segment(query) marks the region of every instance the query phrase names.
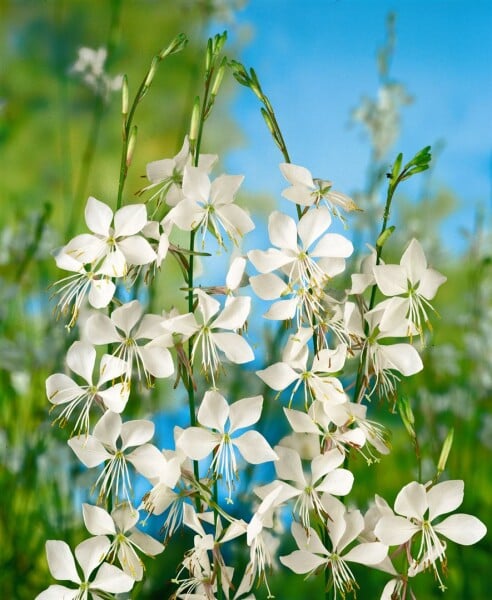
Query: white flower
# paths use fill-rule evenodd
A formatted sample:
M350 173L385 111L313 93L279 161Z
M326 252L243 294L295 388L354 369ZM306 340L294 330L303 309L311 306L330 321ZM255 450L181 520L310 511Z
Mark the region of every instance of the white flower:
M237 243L238 239L254 228L254 223L243 209L233 203L235 195L243 180L243 176L221 175L211 183L207 174L199 167L186 166L183 175L183 193L184 197L168 214L164 220L174 222L181 230L190 231L202 228L203 236L208 228L222 246L223 242L219 226L224 230L232 241Z
M68 545L64 541L56 540L47 540L46 545L46 551L49 569L53 577L58 580L76 583L76 588L59 585L52 585L37 596L35 600L86 600L90 598L94 600L99 600L107 594L117 594L131 591L135 580L113 565L103 561L107 555L110 547L110 540L104 536L97 536L81 542L75 549L75 556L84 577L80 576L72 553ZM95 578L91 575L98 569Z
M291 187L284 189L282 193L283 197L301 206L307 206L318 205L323 198L334 215L342 219L337 207L339 207L346 211L358 210L357 206L352 199L344 194L332 190L332 182L320 179L313 179L311 172L304 167L288 163L281 163L280 168L281 172L291 185Z
M215 386L215 375L218 371L220 364L218 350L222 351L229 360L236 364L242 364L255 359L251 348L241 335L235 332L244 326L251 307L251 299L247 297L239 297L231 298L223 310L219 313L220 303L201 290L196 288L195 293L198 299L198 309L203 321L201 325L197 323L195 327L196 335L194 340L191 359L194 363L198 349L201 348L201 359L204 372L210 375Z
M110 318L105 315L98 313L91 316L86 323L86 335L91 342L97 345L115 343L119 344L113 353L124 360L127 365L127 380L131 379L133 367L136 367L138 377L141 381L144 377L149 385L151 381L150 377L165 378L171 376L174 371L174 366L170 352L165 346L169 341L162 328L163 318L157 315L147 314L143 316L143 307L137 299L115 309L112 313ZM138 344L140 340L150 340L148 343Z
M413 238L400 260L400 265L374 265L373 270L378 287L385 296L395 297L400 296L395 302L402 303L406 309L406 315L422 335L422 319L429 327L429 321L426 309L434 310L429 301L433 299L440 285L448 279L432 268L428 268L426 258L420 243Z
M171 159L164 159L155 161L148 163L146 169L147 177L151 184L139 191L139 194L151 189L158 188L148 200L148 203L158 197L158 204L164 199L169 206L176 206L183 198L183 193L182 189L183 181L183 173L186 165L191 166L191 156L188 137L186 136L181 149L175 157ZM206 173L210 172L214 164L217 160L217 155L200 154L199 159L198 167Z
M106 101L111 91L116 91L121 88L123 79L120 74L111 79L105 72L104 68L107 56L107 52L106 48L102 47L96 50L86 47L79 47L77 60L71 68L70 71L81 75L85 84L97 94L102 96Z
M112 559L117 558L124 572L137 581L141 580L143 576L143 564L136 551L138 550L149 556L154 556L164 551L164 546L152 537L137 529L136 525L139 519L139 512L126 501L116 507L110 514L102 508L84 503L83 508L84 523L88 531L93 535L104 535L113 537L113 541L106 554Z
M297 225L291 217L275 210L270 216L268 225L270 241L275 247L266 251L253 250L248 253L248 258L261 274L250 278L250 282L256 294L263 299L275 299L293 293L293 297L287 300L280 300L270 308L265 317L279 320L292 318L297 311L298 325L304 320L311 326L314 317L322 310L321 304L324 286L330 279L344 270L346 258L352 254L353 246L349 240L338 234L325 233L331 223L331 216L327 207L312 208L302 217ZM287 281L275 274L277 269L286 277Z
M301 383L304 387L304 401L306 409L311 401L315 399L332 403L343 403L347 400L341 382L329 374L341 371L345 362L346 352L346 345L339 345L335 350L327 349L320 350L313 358L311 368L307 370L307 361L309 353L307 344L313 334L313 330L309 328L300 328L297 333L290 336L282 355L282 360L256 373L268 386L280 392L296 381L290 396L290 404Z
M403 487L396 498L394 508L397 515L384 515L375 527L375 533L380 540L389 546L393 546L408 543L415 535L420 534L420 543L417 555L410 566L412 570L432 566L442 588L444 588L435 563L438 557L441 563L445 560L445 545L441 536L462 545L470 545L479 541L486 533L486 526L474 516L466 514L455 514L447 517L440 522L434 523L435 519L456 509L462 503L464 494L464 482L460 480L451 480L439 483L427 489L424 485L414 481Z
M356 510L348 512L341 502L330 496L325 496L324 500L325 510L329 516L326 522L327 531L332 544L331 551L325 547L316 531L311 528L307 531L298 523L292 523L291 530L299 549L286 556L281 556L280 561L294 572L300 574L310 574L321 568L330 568L336 595L339 591L343 597L357 586L354 576L346 562L354 562L367 565L374 565L380 563L387 554L387 547L379 542L360 543L346 552L346 547L356 539L364 527L364 520L360 512Z
M213 453L211 468L216 478L223 477L227 486L228 494L227 501L232 502L231 494L234 486L234 480L238 478L238 472L235 452L236 448L243 458L250 464L259 464L277 459L277 456L263 436L258 431L250 430L240 435L232 436L236 431L251 426L260 419L263 400L261 396L240 399L229 406L225 398L215 391L207 391L200 406L197 417L198 421L202 427L190 427L185 429L177 441L177 446L193 460L201 460ZM225 427L228 420L230 425Z
M98 268L98 272L111 277L120 277L125 276L129 265L145 265L156 259L156 254L146 239L138 234L147 223L147 212L144 204L138 204L125 206L116 211L113 218L113 212L110 207L94 198L89 196L85 210L85 219L88 227L92 234L81 234L72 239L65 247L64 252L84 264L102 261Z
M95 484L100 486L99 499L105 499L111 491L115 494L114 498L123 498L128 501L131 488L130 476L127 462L132 464L144 477L150 478L155 476L163 459L162 455L156 447L147 443L152 437L154 433L154 424L146 420L136 420L122 423L121 416L108 410L94 427L93 435L70 438L68 444L82 463L89 468L93 468L103 463L106 463Z
M352 488L354 477L352 473L346 469L339 468L345 458L345 454L336 448L323 454L318 454L310 463L310 472L306 473L303 468L300 456L294 449L278 445L273 448L280 459L274 463L277 475L281 481L277 480L255 491L262 497L277 486L282 488L275 502L280 503L295 498L294 514L298 515L301 523L307 531L310 526L310 511L314 510L322 519L327 518L321 500L321 494L326 493L341 496L348 494Z
M382 341L388 338L406 337L414 330L412 325L405 316L406 310L405 306L389 303L385 301L363 315L367 325L367 332L364 328L359 310L354 303L346 303L346 320L350 331L361 339L362 347L362 353L364 380L366 388L372 375L376 378L373 388L366 394L370 395L379 384L382 393L390 397L394 396L395 384L399 379L395 371L407 376L413 375L423 369L422 361L418 352L411 344L403 343L383 344ZM361 397L364 393L364 385L361 389Z
M81 305L86 295L91 306L98 309L106 307L113 297L116 287L112 280L99 270L86 269L83 264L65 252L65 248L62 248L55 257L56 264L61 269L74 272L74 274L61 279L52 286L56 288L55 294L61 295L56 308L62 314L68 313L71 305L71 318L67 328L72 327L77 319Z
M55 420L63 426L67 423L76 409L80 407L80 411L72 431L87 434L89 429L90 411L94 403L101 405L115 412L122 412L127 402L129 394L129 388L125 383L119 382L103 389L107 383L122 377L127 372L127 362L106 354L101 358L99 370L99 378L97 383L93 384L93 374L96 358L96 352L93 346L85 342L75 341L70 347L67 353L66 361L69 368L83 379L88 384L81 386L68 376L62 373L56 373L48 377L46 381L46 391L49 401L56 406L66 405Z

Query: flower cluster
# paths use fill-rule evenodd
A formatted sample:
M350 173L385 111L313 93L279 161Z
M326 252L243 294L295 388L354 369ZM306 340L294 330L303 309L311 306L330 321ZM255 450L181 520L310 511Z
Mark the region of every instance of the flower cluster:
M193 267L198 254L204 255L209 234L225 249L228 239L236 248L255 225L247 211L235 202L243 176L211 175L217 156L200 154L193 119L190 133L176 157L157 160L147 166L148 185L139 194L150 192L147 202L112 208L90 196L84 217L90 232L77 235L55 254L58 266L72 273L57 284L59 314L68 314L68 327L78 326L80 338L69 347L65 361L72 374L55 373L46 380L46 392L59 424L73 429L68 445L83 465L93 473L97 505L83 504L84 523L91 536L74 549L79 568L65 542L47 541L48 566L54 578L74 585L52 585L37 598L109 598L128 591L144 577L143 556L157 556L184 527L193 539L175 574L176 598L245 600L254 598L254 582L264 583L271 598L267 574L281 565L303 576L325 571L336 599L359 587L348 563L360 563L392 574L382 598L406 598L409 578L430 567L436 572L446 556L444 537L461 544L473 544L486 534L484 525L475 517L457 514L435 524L435 519L459 506L463 496L463 482L410 483L398 494L393 511L380 496L366 514L342 502L356 484L349 461L357 453L370 464L390 452L389 435L382 425L368 418L368 403L374 394L394 404L399 378L415 374L424 368L417 344L425 339L434 296L446 278L429 266L419 241L412 239L398 264L382 263L382 235L346 290L346 268L354 249L348 237L329 231L333 216L357 209L355 202L301 166L283 162L279 168L290 185L281 195L297 206L298 219L276 210L267 221L271 247L236 255L226 276L198 288ZM153 443L154 421L124 418L129 406L137 412L139 392L172 375L185 389L191 413L188 427L174 427L174 447L159 448ZM254 302L243 290L248 284L260 299L272 302L264 317L294 327L276 361L265 351L256 354L266 364L255 372L240 371L246 389L256 389L261 382L278 394L240 393L235 385L221 389L231 365L247 365L256 357L245 333ZM187 305L185 311L155 302L158 312L152 313L142 286L151 286L174 258L183 272ZM282 402L285 434L274 442L260 426L265 402ZM249 550L245 569L227 564L228 546L242 539ZM141 513L161 518L161 542L137 527ZM287 519L298 550L277 557L280 535ZM264 463L273 463L275 475L271 481L251 480L247 472ZM406 548L407 565L397 572L388 553L391 547ZM255 499L244 520L231 510L238 496ZM207 77L212 77L221 37L210 44ZM136 475L147 481L147 493L137 500L133 489ZM402 181L427 153L420 154L394 176ZM201 251L195 249L195 236L201 236ZM210 89L217 90L220 68ZM186 250L178 243L188 235ZM87 314L77 323L83 307Z

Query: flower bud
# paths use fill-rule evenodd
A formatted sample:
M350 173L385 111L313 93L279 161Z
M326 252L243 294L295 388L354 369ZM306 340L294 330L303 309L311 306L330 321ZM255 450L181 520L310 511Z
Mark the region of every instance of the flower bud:
M444 441L443 445L439 459L437 469L439 474L445 470L446 464L452 447L454 435L454 429L452 428L448 433Z
M129 103L129 99L128 80L126 75L123 76L122 87L122 113L125 117L128 113Z
M126 159L126 164L128 167L131 163L135 146L136 142L137 132L137 126L134 126L132 129L129 140L127 148Z

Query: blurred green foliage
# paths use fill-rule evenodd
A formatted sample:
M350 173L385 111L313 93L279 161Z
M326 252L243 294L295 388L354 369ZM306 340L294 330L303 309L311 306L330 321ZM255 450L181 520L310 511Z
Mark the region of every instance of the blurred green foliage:
M73 546L83 538L74 483L83 475L66 446L66 434L51 426L44 386L47 375L63 369L63 356L72 339L53 318L47 289L60 275L49 252L79 230L84 204L89 193L114 206L118 182L121 140L120 100L117 92L106 101L97 96L70 71L79 47L108 47L107 71L111 76L127 73L132 95L155 54L181 31L191 40L187 50L166 60L159 68L151 90L138 113L139 139L123 202L131 202L142 183L146 162L176 154L188 126L192 100L199 91L205 32L218 3L202 0L72 0L28 1L0 0L0 157L3 175L0 182L0 485L0 587L2 597L29 600L50 583L44 551L46 539L63 539ZM456 435L445 477L465 479L465 501L461 510L477 515L491 527L492 483L489 470L492 441L491 389L492 322L491 245L488 216L477 215L476 230L469 232L469 250L461 257L444 256L437 226L460 199L447 189L432 193L424 180L421 203L397 197L397 231L385 247L385 259L396 258L413 234L423 242L433 265L449 277L435 304L440 315L424 353L425 372L404 383L402 391L414 407L424 480L433 477L443 440L452 426ZM392 454L373 467L351 458L357 481L349 500L363 508L375 489L391 503L400 487L417 476L417 462L408 436L389 406L373 404L370 411L394 430ZM486 538L473 548L449 547L448 600L489 598L488 571L491 546ZM171 581L188 538L179 535L175 551L168 550L148 566L149 580L134 593L135 598L169 598ZM367 217L361 229L370 232L381 196L388 153L374 147L372 171L358 200ZM271 576L270 587L277 597L288 600L322 593L321 577L306 581L284 570ZM238 140L238 129L221 109L221 127L213 126L205 140L204 151L221 152ZM360 571L361 598L378 598L388 576L366 569ZM419 598L443 597L430 573L417 581L414 591ZM151 397L142 395L142 409L148 412L169 395L169 386L163 385ZM180 298L168 280L160 283L167 309ZM268 409L271 422L282 420L278 405ZM392 83L392 89L405 98L404 91ZM422 214L432 210L433 219L422 219ZM225 91L222 110L231 96ZM247 559L237 555L236 564ZM257 597L267 596L261 588Z

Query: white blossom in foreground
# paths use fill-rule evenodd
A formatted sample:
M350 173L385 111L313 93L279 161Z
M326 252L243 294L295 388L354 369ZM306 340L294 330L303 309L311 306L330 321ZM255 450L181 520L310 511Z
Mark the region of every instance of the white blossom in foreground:
M227 501L232 503L231 496L235 479L239 478L236 456L236 448L242 457L250 464L257 464L277 460L277 455L259 432L251 430L234 437L235 432L257 423L261 415L263 400L261 396L238 400L229 406L225 398L215 391L207 391L200 406L197 417L198 421L202 427L190 427L185 429L177 441L177 446L189 457L194 460L201 460L213 453L211 468L215 478L224 477L228 492Z
M307 206L318 205L323 198L334 215L339 217L343 220L338 210L339 207L346 211L358 210L357 206L351 198L342 193L332 190L332 182L317 178L313 178L311 173L307 168L290 163L281 163L280 169L284 177L291 185L291 187L284 189L282 193L283 197L301 206Z
M86 323L86 335L91 342L98 345L116 343L115 355L126 361L127 367L127 379L130 380L135 367L139 380L145 380L150 385L151 377L164 378L171 376L174 371L174 366L170 352L165 346L164 332L161 327L163 318L158 315L147 314L143 316L143 307L137 299L117 308L111 313L111 317L98 313L91 316ZM141 340L151 340L143 344Z
M96 384L93 383L93 372L96 360L96 350L92 345L81 341L75 341L70 347L67 353L66 360L68 367L85 381L88 385L80 385L70 377L62 373L56 373L48 377L46 381L46 391L49 401L55 406L63 406L62 410L55 420L63 426L69 421L73 413L79 409L79 413L73 428L78 433L88 434L90 421L90 411L95 403L102 408L106 408L118 413L122 412L127 402L129 394L129 387L122 381L115 383L116 379L121 379L127 370L127 362L107 354L102 356L99 368L99 378ZM114 383L107 387L108 382Z
M253 250L248 253L248 258L261 274L250 278L251 285L258 296L263 299L272 300L293 294L291 298L280 300L272 305L264 317L278 320L291 319L297 313L298 324L305 320L307 324L313 323L313 317L320 313L324 287L330 279L344 270L346 258L352 254L353 248L352 243L342 235L324 232L331 226L331 215L326 207L312 208L302 217L297 225L292 217L277 211L270 214L268 226L270 240L274 247L267 250ZM274 271L279 271L282 276L277 275Z
M152 537L136 528L140 513L129 502L124 502L116 507L110 514L102 508L83 503L83 515L86 528L93 535L105 535L113 538L107 554L112 563L116 557L124 572L135 580L140 581L144 573L144 564L137 554L137 550L148 556L154 556L164 551L164 546Z
M235 332L244 326L251 307L251 299L247 297L236 297L229 300L223 310L219 313L220 303L199 289L195 289L195 293L198 299L198 310L202 318L202 324L195 323L195 337L192 352L192 362L194 362L198 349L201 348L201 360L203 371L210 376L215 386L215 376L219 369L221 362L219 358L218 350L224 353L229 360L237 365L249 362L255 358L252 349L242 336Z
M100 500L106 498L111 491L115 494L114 499L122 498L130 502L129 493L131 489L130 475L127 463L131 463L139 473L149 478L155 476L162 459L162 455L156 447L147 443L152 437L154 433L154 423L144 420L136 420L122 423L121 416L108 410L94 427L93 435L73 437L67 443L82 463L90 469L105 463L104 467L97 479L94 487L100 486L99 495Z
M435 519L456 509L462 503L464 494L464 482L460 480L452 480L439 483L427 489L424 485L414 481L404 486L396 498L394 508L397 515L384 515L375 527L375 533L381 541L389 546L394 546L407 543L420 533L420 542L416 556L410 566L412 569L432 567L442 589L445 589L435 563L439 557L441 564L445 559L445 544L442 537L463 545L471 545L483 538L486 533L486 527L478 518L467 514L454 514L435 524Z
M86 268L83 264L65 252L65 248L61 248L55 256L55 262L60 269L73 272L73 274L63 278L54 284L55 291L53 295L60 295L56 310L61 314L67 314L71 311L71 319L66 327L71 328L77 320L80 308L86 296L91 306L97 309L106 307L113 298L116 288L114 282L106 275L97 269Z
M256 227L245 210L234 204L234 198L244 178L243 176L221 175L212 182L204 171L198 167L187 166L184 170L182 190L184 197L166 216L166 221L171 221L181 229L187 231L202 229L204 236L207 229L211 231L221 246L223 241L220 229L223 229L231 240L236 243L243 236Z
M66 541L50 540L46 542L46 551L49 569L55 579L75 583L77 587L68 587L64 585L52 585L37 596L36 600L98 600L110 594L124 593L130 591L134 584L134 579L115 566L103 561L107 555L110 547L110 540L104 536L97 536L81 542L75 549L75 556L83 574L81 579L72 553ZM93 573L97 568L97 572L94 578Z
M385 296L395 297L395 301L404 305L406 309L406 315L422 335L423 322L429 325L427 310L434 310L429 301L434 298L440 285L444 283L447 278L435 270L428 267L426 258L421 245L415 238L411 240L400 261L400 265L374 265L373 270L378 287Z
M279 479L259 489L255 490L262 498L273 489L279 486L281 490L277 498L277 503L282 503L291 499L295 499L293 510L294 515L298 517L302 525L307 531L310 526L310 514L313 509L324 521L326 514L321 499L323 493L341 496L348 494L352 488L354 476L348 469L339 468L345 458L345 454L336 448L323 454L318 454L310 463L310 471L304 471L300 455L293 449L278 445L274 449L279 458L275 463L275 468Z
M379 542L371 542L361 543L346 551L347 546L354 542L364 527L364 520L359 510L347 511L344 504L329 495L323 498L325 510L329 516L326 522L327 531L332 545L330 549L326 548L316 531L311 528L307 532L299 523L292 523L291 530L299 549L286 556L281 556L280 561L294 572L300 574L311 574L318 570L329 568L332 576L335 593L335 599L338 592L344 597L346 593L353 591L357 586L354 576L347 563L352 562L371 566L380 563L387 554L388 547Z
M103 262L97 266L99 272L110 277L122 277L126 275L129 265L145 265L155 260L156 254L146 239L139 234L147 223L147 211L144 204L125 205L114 213L109 206L90 196L85 207L85 221L92 234L81 234L72 239L64 248L64 252L83 264Z
M188 136L186 136L181 149L175 157L158 160L147 164L146 173L150 184L138 192L140 194L144 192L156 188L152 195L147 201L148 203L157 198L159 205L163 200L170 206L176 206L183 198L183 193L182 189L183 181L183 173L186 165L191 166L191 156ZM217 155L200 154L198 164L198 168L202 170L206 173L210 172L214 164L218 159Z

